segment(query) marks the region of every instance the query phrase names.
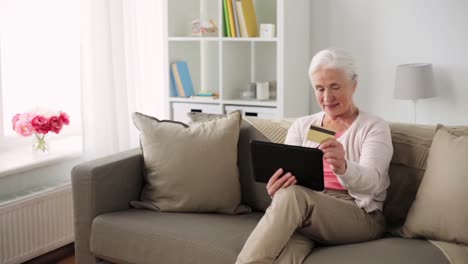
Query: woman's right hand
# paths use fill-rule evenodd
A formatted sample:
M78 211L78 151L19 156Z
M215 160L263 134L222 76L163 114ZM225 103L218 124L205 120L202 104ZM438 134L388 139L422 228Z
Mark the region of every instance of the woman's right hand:
M294 175L293 175L289 172L283 175L284 171L280 167L273 175L269 180L267 184L267 191L271 198L273 198L274 194L281 188L286 188L297 183L297 181Z

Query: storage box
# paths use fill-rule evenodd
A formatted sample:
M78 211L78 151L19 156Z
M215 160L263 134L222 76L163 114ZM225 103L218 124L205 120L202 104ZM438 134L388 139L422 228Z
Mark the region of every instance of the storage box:
M271 107L258 107L250 106L230 105L226 105L225 108L225 112L228 113L237 110L241 110L243 114L243 116L250 116L262 118L273 118L278 117L277 110L277 108Z
M199 112L217 114L223 114L222 107L218 104L210 104L188 103L172 103L172 112L173 120L185 123L188 123L190 119L187 117L187 113L192 112Z

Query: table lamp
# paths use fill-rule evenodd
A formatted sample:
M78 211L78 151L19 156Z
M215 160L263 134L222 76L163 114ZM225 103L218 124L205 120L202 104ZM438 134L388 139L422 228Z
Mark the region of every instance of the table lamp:
M428 63L415 63L411 64L406 64L398 65L396 71L394 94L395 99L409 100L413 100L414 110L414 123L416 123L416 104L418 99L422 99L426 98L435 97L434 80L432 68L432 64Z

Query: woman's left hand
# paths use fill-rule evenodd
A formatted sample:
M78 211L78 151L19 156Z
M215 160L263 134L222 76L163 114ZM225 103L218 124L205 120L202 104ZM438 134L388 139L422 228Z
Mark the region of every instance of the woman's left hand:
M342 144L335 139L328 139L322 142L318 148L323 151L324 155L323 156L326 161L330 164L332 170L337 174L341 175L346 172L346 167L345 152Z

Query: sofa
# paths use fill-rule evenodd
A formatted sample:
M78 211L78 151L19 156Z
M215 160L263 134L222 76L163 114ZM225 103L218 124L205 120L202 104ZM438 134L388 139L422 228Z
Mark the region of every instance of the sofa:
M73 168L72 172L75 236L75 256L78 264L95 263L234 263L244 243L271 201L265 190L265 185L254 181L251 166L249 144L251 140L282 142L293 119L268 120L256 118L243 118L238 144L238 164L242 198L242 202L252 208L252 212L247 214L229 215L210 213L172 213L132 208L129 203L139 199L144 182L144 167L141 149L135 149L95 160L82 163ZM388 232L381 239L362 243L334 246L317 245L303 263L426 263L468 263L468 250L466 246L415 238L403 238L401 229L425 172L427 156L435 130L435 126L394 123L391 125L394 154L389 171L391 182L384 208ZM191 117L194 121L209 117L199 115Z

